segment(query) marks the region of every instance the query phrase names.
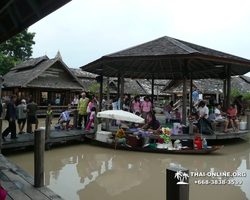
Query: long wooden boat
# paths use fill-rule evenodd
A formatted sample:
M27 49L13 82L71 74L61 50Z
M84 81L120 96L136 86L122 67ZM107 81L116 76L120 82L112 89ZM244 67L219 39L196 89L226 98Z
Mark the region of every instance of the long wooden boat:
M116 149L123 150L133 151L144 152L158 153L173 154L209 154L222 148L224 147L222 146L211 146L211 148L203 149L188 149L176 150L158 149L154 149L139 147L133 147L117 145ZM115 149L115 145L114 143L110 143L99 141L95 139L95 134L86 134L85 136L86 140L97 146L104 147L108 148Z

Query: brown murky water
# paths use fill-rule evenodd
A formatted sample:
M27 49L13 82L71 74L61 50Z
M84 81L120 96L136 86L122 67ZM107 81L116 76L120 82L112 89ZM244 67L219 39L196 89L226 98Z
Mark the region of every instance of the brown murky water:
M201 172L244 172L248 175L245 177L236 177L233 179L243 181L242 185L238 186L232 185L201 185L195 184L195 180L212 180L207 177L190 177L190 200L245 200L250 199L250 192L249 188L250 182L250 143L238 140L234 142L226 142L223 149L210 155L179 155L143 153L132 152L101 148L85 144L77 144L69 146L63 146L57 147L45 152L45 182L47 186L67 200L117 200L138 199L151 200L153 199L166 200L166 168L170 166L181 166L187 168L192 172L196 171ZM4 154L10 159L33 176L34 172L34 160L32 151L25 150L20 152L13 152ZM44 126L44 119L40 119L40 126ZM4 123L3 129L7 125Z
M242 200L250 199L250 193L249 189L250 181L250 163L249 159L250 153L250 146L248 142L236 141L235 144L227 144L224 149L216 153L209 155L168 155L131 152L107 149L91 146L87 144L79 144L72 146L63 146L55 148L45 152L45 182L48 187L68 200L88 199L95 200L114 200L141 199L150 200L155 198L161 200L166 199L166 168L170 166L182 166L187 168L191 171L208 172L212 171L221 172L246 172L248 177L236 177L235 180L242 180L243 184L239 186L227 185L198 185L193 182L197 179L204 180L209 178L190 178L190 200L209 200L213 199ZM33 175L33 152L29 151L7 154L6 156L26 171Z

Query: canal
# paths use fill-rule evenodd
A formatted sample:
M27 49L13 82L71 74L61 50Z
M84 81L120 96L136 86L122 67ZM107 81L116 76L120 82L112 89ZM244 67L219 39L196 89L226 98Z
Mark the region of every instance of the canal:
M67 200L116 200L139 199L150 200L154 199L161 200L166 200L166 169L170 166L181 166L187 168L192 172L242 172L246 173L246 177L236 177L232 178L224 177L222 179L243 181L241 185L228 184L222 185L201 185L195 184L195 181L202 180L219 180L219 177L190 177L190 200L225 200L245 200L250 199L250 192L249 188L250 182L250 143L242 140L235 140L233 141L224 141L225 147L219 151L209 155L179 155L143 153L131 152L95 147L88 144L67 144L52 148L51 150L45 152L45 184L51 189ZM32 148L22 150L2 153L33 176L34 174L34 156Z

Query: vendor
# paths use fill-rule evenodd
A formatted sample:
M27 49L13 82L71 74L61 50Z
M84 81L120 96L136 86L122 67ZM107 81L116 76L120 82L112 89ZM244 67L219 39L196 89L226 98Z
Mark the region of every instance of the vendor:
M121 144L126 144L126 135L120 125L119 128L119 129L117 133L116 134L115 139L116 143Z
M162 132L161 130L162 128L159 121L157 120L156 119L155 115L152 115L152 121L151 119L150 123L144 125L142 128L146 128L149 132L157 133L161 133Z

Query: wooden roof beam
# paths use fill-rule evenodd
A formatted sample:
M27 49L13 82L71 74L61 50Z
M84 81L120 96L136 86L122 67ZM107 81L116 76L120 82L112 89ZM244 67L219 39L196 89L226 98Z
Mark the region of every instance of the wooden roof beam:
M161 60L158 60L159 63L161 67L161 70L163 70L163 68ZM165 74L163 74L164 78L165 79L166 79Z
M10 15L13 22L16 28L19 28L20 27L20 23L18 19L17 18L16 14L13 10L13 7L10 5L7 9L9 13L9 15Z
M171 60L172 59L168 59L169 61L171 71L173 71ZM172 73L172 77L174 81L174 75Z
M196 59L195 61L194 59L194 61L203 67L206 68L206 66ZM217 70L215 67L211 69L210 68L211 73L212 73L217 77L219 78L219 75L213 72L212 70L215 69ZM202 71L204 71L203 69Z
M9 0L9 2L3 7L2 8L0 11L0 14L6 10L14 1L15 0Z
M0 24L0 30L3 34L4 32L4 35L8 37L9 35L7 29L3 26L5 25Z
M131 77L138 71L131 71L132 75L129 77L133 78ZM137 68L139 69L146 61L145 59L144 62ZM148 66L150 66L156 61L152 61L150 65ZM128 70L127 72L129 72ZM143 71L144 71L144 70L143 69Z
M27 1L35 12L39 18L42 18L42 12L36 0L27 0Z
M197 71L193 72L193 76L194 74L197 78L198 76L197 77L196 73L200 73L205 74L201 72L198 71L200 70L195 70ZM205 77L200 74L200 76L203 78L201 79L205 79ZM194 65L193 67L197 69L199 69ZM190 63L190 65L191 65L191 64Z
M147 72L146 76L144 77L146 78L152 74L152 72L155 73L154 68L155 70L155 68L157 64L157 60L154 61L144 70L141 72ZM154 63L155 63L153 69L153 70L147 71L152 65ZM138 78L140 78L142 74L143 74L145 73L141 73Z
M134 66L137 60L134 60L134 61L130 67L128 68L130 69Z
M19 22L23 23L23 20L18 8L15 1L14 3L13 1L13 5L14 11L15 12L17 17L19 21Z

